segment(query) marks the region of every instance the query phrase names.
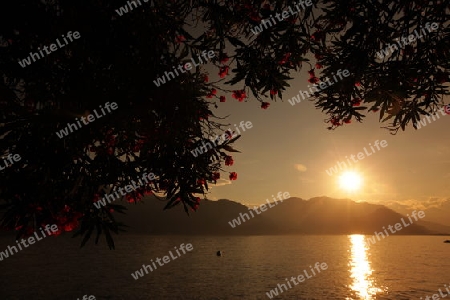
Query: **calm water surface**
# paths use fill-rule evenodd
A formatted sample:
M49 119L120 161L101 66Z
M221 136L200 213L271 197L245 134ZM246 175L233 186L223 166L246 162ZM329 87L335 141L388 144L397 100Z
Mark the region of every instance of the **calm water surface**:
M0 262L0 299L80 299L84 295L93 295L98 299L270 299L265 293L276 288L278 284L286 283L285 278L298 277L306 269L311 276L310 265L326 262L328 269L297 285L291 284L292 288L279 294L275 299L419 299L437 293L439 288L445 291L444 285L450 285L450 244L443 244L444 237L424 236L391 236L372 245L362 235L342 236L264 236L226 237L150 236L124 235L116 239L116 251L111 251L103 244L98 246L90 245L80 250L78 244L80 240L63 237L57 238L48 237ZM195 249L136 280L130 275L157 257L161 258L182 243L191 243ZM6 246L15 244L13 240L3 237L0 241L0 251L6 250ZM223 250L223 257L216 257L216 250Z

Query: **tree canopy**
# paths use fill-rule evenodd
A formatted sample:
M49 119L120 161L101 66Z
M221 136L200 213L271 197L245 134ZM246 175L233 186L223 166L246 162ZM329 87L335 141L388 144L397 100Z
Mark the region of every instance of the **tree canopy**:
M17 236L24 236L47 224L57 224L60 232L74 232L74 236L82 236L83 246L95 231L97 240L104 233L110 248L115 248L111 232L118 233L124 225L115 220L115 213L123 213L126 208L118 201L96 206L97 201L112 193L131 203L137 203L145 194L153 194L168 202L166 208L182 205L187 212L197 209L209 186L223 176L236 180L238 175L230 169L233 164L232 145L240 136L235 132L224 131L229 128L225 118L216 115L215 110L223 101L253 101L266 110L271 102L281 100L297 72L309 72L309 83L316 86L311 101L328 116L329 130L347 125L353 120L362 121L366 112L379 114L380 120L392 133L414 126L421 116L431 114L445 104L443 96L448 94L450 34L449 27L449 1L436 0L314 1L202 1L104 0L71 2L55 0L37 1L15 0L3 4L0 31L0 119L0 149L6 168L0 171L0 209L4 212L1 225L4 229L17 231ZM325 88L319 85L344 71L348 74ZM141 183L129 192L117 192L134 181ZM206 64L214 66L217 72L209 74L205 68ZM202 147L204 151L193 156L193 151ZM209 149L204 145L209 142L215 145Z

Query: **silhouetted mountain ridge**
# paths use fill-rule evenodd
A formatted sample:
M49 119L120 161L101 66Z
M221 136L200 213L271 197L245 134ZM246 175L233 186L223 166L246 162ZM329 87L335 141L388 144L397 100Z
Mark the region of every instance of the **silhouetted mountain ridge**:
M259 235L298 234L372 234L384 231L383 226L387 229L389 225L393 226L397 223L401 223L403 228L394 234L411 234L420 235L425 234L450 233L450 227L426 221L426 217L417 221L409 222L408 218L382 205L353 201L349 199L335 199L327 197L316 197L309 200L293 197L276 204L272 203L272 207L259 214L253 211L253 217L245 205L226 199L221 199L217 201L203 200L199 210L187 216L181 204L173 209L162 211L166 202L150 197L142 204L129 206L130 214L120 219L131 227L128 231L153 234L192 234L215 235ZM239 218L241 224L231 228L230 223ZM402 217L407 226L402 224ZM243 216L246 221L242 221Z

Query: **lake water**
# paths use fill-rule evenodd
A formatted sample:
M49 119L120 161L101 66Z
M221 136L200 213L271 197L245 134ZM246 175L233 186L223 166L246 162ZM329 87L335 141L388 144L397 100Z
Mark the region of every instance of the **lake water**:
M116 250L110 251L104 244L96 246L91 243L83 249L78 248L80 240L63 237L48 237L0 262L0 299L14 300L19 299L81 299L83 295L93 295L98 299L257 299L269 299L266 293L280 284L286 284L285 278L297 277L305 271L312 277L296 285L291 282L291 287L273 299L418 299L430 296L450 285L450 244L443 243L444 237L426 236L391 236L372 245L365 242L367 238L359 235L347 236L256 236L234 237L176 236L154 236L122 235L116 238ZM137 280L133 279L130 274L159 257L167 255L182 243L193 245L193 250L169 262ZM313 276L309 268L317 262L327 264L328 268ZM12 239L1 237L0 242L0 251L4 251L8 245L15 245ZM221 257L215 256L218 249L224 253Z

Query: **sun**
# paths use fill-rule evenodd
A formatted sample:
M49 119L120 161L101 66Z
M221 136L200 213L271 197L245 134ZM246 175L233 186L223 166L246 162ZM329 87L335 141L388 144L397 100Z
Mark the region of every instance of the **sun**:
M345 171L339 178L339 185L342 189L347 191L350 192L358 191L362 184L362 179L361 175L356 172L352 171Z

